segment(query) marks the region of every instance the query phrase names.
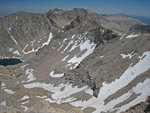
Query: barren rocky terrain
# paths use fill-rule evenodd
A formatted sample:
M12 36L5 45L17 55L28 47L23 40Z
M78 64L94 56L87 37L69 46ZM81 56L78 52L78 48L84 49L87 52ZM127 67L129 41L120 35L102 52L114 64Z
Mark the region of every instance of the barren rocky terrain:
M146 113L150 112L150 65L150 32L149 30L150 26L138 20L123 16L104 17L92 11L84 9L76 8L70 11L66 11L58 9L50 10L45 14L36 14L24 12L20 12L4 17L0 18L0 97L0 113ZM4 66L1 62L2 59L9 59L12 58L18 59L23 62L15 65L10 65Z

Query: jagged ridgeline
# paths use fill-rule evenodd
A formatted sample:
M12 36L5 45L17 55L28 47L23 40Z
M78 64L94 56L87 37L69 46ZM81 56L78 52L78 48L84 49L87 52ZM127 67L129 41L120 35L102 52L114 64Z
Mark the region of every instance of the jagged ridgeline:
M149 112L150 80L150 40L149 25L146 24L140 21L123 15L109 16L102 16L93 11L84 9L76 8L72 10L68 11L57 9L51 10L44 14L38 14L23 12L19 12L0 18L0 64L3 63L0 67L0 112L13 113L94 113L129 113L134 112L138 113ZM15 63L9 60L15 60Z

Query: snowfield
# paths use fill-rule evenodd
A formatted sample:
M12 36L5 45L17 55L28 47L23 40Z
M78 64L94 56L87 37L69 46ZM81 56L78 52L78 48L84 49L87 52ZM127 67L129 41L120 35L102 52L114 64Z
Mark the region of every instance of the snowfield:
M76 55L66 62L68 62L68 65L67 63L66 67L70 67L70 69L73 69L77 67L83 59L84 59L92 53L93 53L94 50L96 46L97 45L93 43L95 42L90 43L90 40L87 40L85 41L79 45L80 49L81 52L85 50L87 50L83 53L85 54L83 54L79 57L80 56Z
M150 79L146 79L142 84L142 82L137 84L136 87L135 86L132 90L137 94L139 94L139 96L135 99L129 103L119 108L117 109L119 109L118 112L119 113L122 111L124 111L128 109L133 106L134 106L139 103L141 102L145 102L146 99L149 95L150 97L150 92L149 88L150 84Z
M87 86L82 87L80 88L77 86L73 87L72 84L61 84L58 86L54 86L54 85L49 83L49 84L37 82L34 82L29 84L25 84L24 87L27 88L34 88L38 87L46 90L52 93L50 98L46 96L40 97L40 96L37 98L42 98L49 102L54 103L54 102L59 104L64 103L69 103L73 106L77 107L81 107L83 109L90 107L95 108L95 110L93 113L107 112L111 112L115 111L118 113L120 113L137 104L141 102L144 102L147 96L150 96L150 91L148 86L150 86L150 79L145 79L143 83L142 82L137 84L137 85L127 92L126 92L119 97L116 98L110 101L106 104L105 101L108 97L114 94L118 91L125 87L130 83L137 77L141 75L143 73L150 69L150 51L147 51L143 53L143 55L138 57L139 59L138 63L134 65L130 64L128 68L125 71L120 77L120 78L115 80L110 83L103 82L101 87L97 98L93 96L93 91ZM66 51L72 52L75 48L79 47L80 48L80 52L76 55L71 58L69 58L69 54L65 56L61 61L65 61L69 64L65 65L71 69L72 69L76 68L84 58L85 58L89 55L95 50L96 44L95 44L89 40L82 41L80 42L75 42L74 44L74 38L78 36L74 35L71 38L70 42L66 46L62 52L63 53ZM81 91L83 91L88 94L92 96L90 99L86 100L79 100L73 97L71 96ZM138 96L132 101L120 107L115 106L119 104L130 98L132 94L137 94ZM127 54L121 53L123 54L120 54L123 59L127 58L131 59L134 55L139 55L133 52ZM55 72L51 71L49 75L52 77L61 77L65 74L63 73L55 74ZM135 37L140 35L129 35L125 38L130 38ZM104 56L99 56L99 58L104 58ZM77 37L82 39L83 37L79 36L81 37ZM82 52L80 56L78 55ZM67 40L65 39L64 43ZM63 48L61 47L62 48L58 50L60 50ZM72 44L72 49L71 47ZM144 90L139 90L142 89Z
M105 105L104 100L109 96L115 93L122 88L126 86L134 79L139 75L148 70L149 68L150 70L150 51L142 53L144 54L141 56L145 58L142 59L142 57L139 62L133 66L129 66L129 68L124 72L120 78L108 84L104 82L102 87L99 92L98 97L98 98L93 97L90 99L86 101L80 101L72 102L71 105L78 107L86 108L87 107L94 107L96 110L92 113L99 113L103 111L112 111L114 110L114 106L120 103L130 97L131 93L131 92L128 93L123 95L117 99L113 101L112 101ZM150 87L145 87L146 85L149 86L149 78L146 83L139 83L142 85L137 85L135 89L134 87L133 89L134 92L143 95L137 98L141 98L136 101L129 105L127 105L129 109L133 104L135 105L141 102L141 101L145 101L145 97L146 99L147 95L150 95L149 88ZM141 92L138 92L138 90L134 90L138 88L139 86L141 89L144 88L144 91L142 92L146 92L146 94ZM127 110L127 107L122 107L124 108L117 108L119 109L118 113L119 112ZM147 92L146 91L147 89Z
M72 102L76 98L70 97L71 95L84 90L88 87L86 86L79 88L77 87L79 86L72 87L72 84L61 84L58 86L54 86L53 84L49 84L36 82L37 83L25 84L24 87L27 88L35 88L37 87L42 88L53 93L52 96L52 102L55 102L59 104L68 102ZM63 88L64 88L64 90L60 90Z

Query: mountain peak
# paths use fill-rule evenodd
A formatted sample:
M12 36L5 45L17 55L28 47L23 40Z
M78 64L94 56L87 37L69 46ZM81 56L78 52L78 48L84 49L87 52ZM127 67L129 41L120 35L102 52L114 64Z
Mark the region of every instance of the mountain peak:
M75 8L71 11L75 14L78 15L87 15L89 13L93 14L97 14L97 13L91 10L87 10L82 8Z

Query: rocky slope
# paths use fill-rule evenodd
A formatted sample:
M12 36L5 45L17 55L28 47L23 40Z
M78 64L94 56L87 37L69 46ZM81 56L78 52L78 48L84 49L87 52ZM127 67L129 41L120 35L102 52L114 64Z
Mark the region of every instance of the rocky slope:
M89 10L75 8L71 11L65 11L58 9L50 10L45 14L34 14L22 12L18 12L9 16L0 19L0 58L16 58L21 59L23 63L7 66L0 66L0 112L17 113L23 112L30 113L95 113L105 112L109 113L134 112L138 113L145 112L149 112L149 98L150 94L149 90L150 80L150 35L147 29L147 25L134 19L122 17L108 18L101 16L94 12Z

